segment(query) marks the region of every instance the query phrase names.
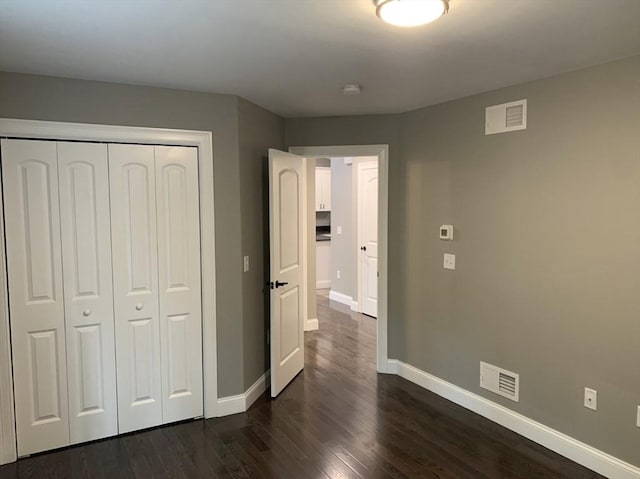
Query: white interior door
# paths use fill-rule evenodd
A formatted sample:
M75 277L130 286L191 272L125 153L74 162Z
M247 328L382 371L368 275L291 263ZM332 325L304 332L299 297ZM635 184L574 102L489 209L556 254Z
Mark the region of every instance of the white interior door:
M162 424L162 397L159 314L155 168L154 147L142 145L110 145L108 149L111 207L114 301L116 329L116 343L119 432L124 433Z
M17 432L18 454L20 456L69 445L69 429L63 286L61 256L56 143L44 141L2 140L2 162L10 308Z
M378 278L378 162L374 161L358 162L358 199L357 208L358 234L360 251L359 266L359 309L363 313L377 318Z
M304 367L304 304L306 300L305 267L304 226L306 202L306 170L305 159L288 153L269 149L270 200L270 268L271 294L270 299L271 395L275 398Z
M65 315L66 331L69 402L70 439L71 445L117 434L116 368L113 307L107 145L103 144L71 142L57 142L58 161Z
M162 406L164 423L202 416L203 410L202 345L199 206L197 149L193 147L155 147L159 274L160 322L162 373Z

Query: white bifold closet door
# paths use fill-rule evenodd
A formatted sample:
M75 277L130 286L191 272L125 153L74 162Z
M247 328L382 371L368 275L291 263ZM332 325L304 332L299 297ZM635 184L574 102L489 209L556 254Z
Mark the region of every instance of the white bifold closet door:
M199 202L197 148L4 139L1 143L7 254L18 451L20 456L203 415Z
M112 282L107 145L86 143L57 142L58 166L66 331L66 348L69 398L70 443L75 444L118 434L116 393L115 348Z
M203 415L200 291L199 216L197 162L197 149L184 147L159 147L140 145L109 145L112 232L118 390L119 429L121 433Z
M36 141L1 140L7 256L17 431L18 455L21 456L70 444L70 438L68 414L63 281L60 239L60 218L59 213L57 155L56 142Z
M117 417L111 260L107 150L107 145L17 140L3 140L2 145L5 198L10 305L19 456L117 434Z
M154 147L138 145L109 145L109 154L114 290L117 366L119 432L124 433L162 424L160 336L158 286L157 225L156 216Z
M160 320L162 371L163 422L166 423L203 415L202 343L199 203L197 148L155 146L159 274Z

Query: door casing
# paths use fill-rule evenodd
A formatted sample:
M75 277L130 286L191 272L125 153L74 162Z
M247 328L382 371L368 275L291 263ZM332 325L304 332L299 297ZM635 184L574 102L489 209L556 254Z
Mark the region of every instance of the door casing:
M215 254L214 193L213 168L213 149L212 132L202 131L58 122L0 118L0 137L24 139L68 140L96 142L146 144L154 145L194 146L198 148L201 263L201 290L212 292L202 296L204 416L208 418L219 416L218 395ZM2 197L0 194L0 246L2 253L0 257L0 465L17 460L16 444L13 387L6 277L5 238Z

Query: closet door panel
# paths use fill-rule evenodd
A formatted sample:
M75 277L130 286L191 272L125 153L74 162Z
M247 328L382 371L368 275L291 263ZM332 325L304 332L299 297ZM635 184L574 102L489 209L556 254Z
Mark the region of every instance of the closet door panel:
M89 441L117 434L116 370L112 282L107 145L101 144L58 142L58 163L60 194L60 209L63 265L69 395L70 439L72 444Z
M203 415L202 343L199 204L197 148L189 147L156 147L156 182L157 200L160 318L163 398L163 423L171 422Z
M2 166L6 231L6 239L16 411L18 454L21 456L59 447L69 444L69 428L63 291L58 194L58 180L56 143L44 141L2 140Z
M114 306L115 310L119 432L124 433L139 429L155 426L162 423L162 397L158 284L158 271L154 147L139 145L109 145L109 166L112 234Z

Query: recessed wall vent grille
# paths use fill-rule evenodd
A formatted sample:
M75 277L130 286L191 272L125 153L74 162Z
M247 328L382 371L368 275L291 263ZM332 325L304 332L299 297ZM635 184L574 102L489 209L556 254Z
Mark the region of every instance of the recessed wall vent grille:
M487 135L519 130L526 129L527 117L527 99L517 101L489 107L486 108L486 115L485 134Z
M519 375L515 373L502 369L487 363L480 362L480 386L485 389L517 402L519 401Z
M522 104L511 106L506 108L506 119L505 124L506 128L511 128L522 125L524 119L523 115L524 111L523 105Z

